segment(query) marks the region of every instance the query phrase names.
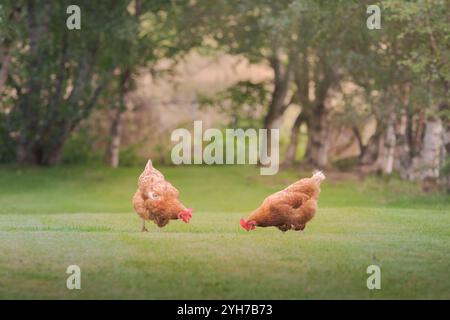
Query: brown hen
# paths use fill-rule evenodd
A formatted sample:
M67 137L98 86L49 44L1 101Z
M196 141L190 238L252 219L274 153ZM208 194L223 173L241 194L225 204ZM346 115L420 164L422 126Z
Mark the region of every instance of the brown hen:
M161 173L153 167L151 160L149 160L144 170L138 180L138 188L132 199L133 205L135 210L142 219L142 227L141 231L147 231L145 224L145 220L151 220L160 228L165 226L173 219L181 219L187 224L192 216L192 209L188 209L179 201L179 191L167 181Z
M314 216L317 208L317 204L320 191L320 184L325 178L324 174L318 170L311 178L304 178L292 184L286 188L276 193L271 195L264 200L260 207L251 213L247 220L241 218L240 223L243 228L248 231L255 229L256 226L261 227L267 227L274 226L284 232L293 229L298 231L304 229L307 222L311 220Z

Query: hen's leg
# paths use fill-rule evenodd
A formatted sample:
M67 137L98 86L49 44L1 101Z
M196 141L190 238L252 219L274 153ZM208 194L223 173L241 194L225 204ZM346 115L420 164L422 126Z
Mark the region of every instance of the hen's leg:
M135 195L133 197L133 205L135 210L141 218L142 220L142 224L141 231L143 232L148 231L145 226L145 221L146 217L148 219L149 217L148 212L145 205L145 201L142 197L139 191L136 191Z
M288 224L284 224L276 227L283 232L285 232L291 229L291 225L290 227Z
M311 199L307 201L302 205L302 206L297 209L294 209L293 212L292 223L292 227L297 231L301 231L305 229L306 223L312 219L314 217L317 206L317 202L315 199Z
M299 231L303 231L305 228L305 224L295 223L292 225L294 230Z
M148 232L147 228L145 226L145 221L146 220L142 219L142 225L141 232Z

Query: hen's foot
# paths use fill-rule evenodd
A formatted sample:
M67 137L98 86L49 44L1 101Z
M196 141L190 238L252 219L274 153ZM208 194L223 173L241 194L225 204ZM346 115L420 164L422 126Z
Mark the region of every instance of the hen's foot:
M299 231L303 231L305 229L305 225L304 224L301 224L297 225L293 225L294 230Z
M291 227L286 224L283 225L279 226L278 225L278 229L282 231L283 232L285 232L289 230L290 228Z
M145 220L142 220L142 223L141 232L148 232L147 228L145 226Z

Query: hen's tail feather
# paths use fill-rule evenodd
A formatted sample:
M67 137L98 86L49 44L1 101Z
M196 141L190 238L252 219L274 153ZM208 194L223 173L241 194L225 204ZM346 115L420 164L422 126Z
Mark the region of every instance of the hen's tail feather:
M318 170L316 170L313 172L312 179L318 182L319 183L321 183L324 179L325 181L325 176L323 172Z

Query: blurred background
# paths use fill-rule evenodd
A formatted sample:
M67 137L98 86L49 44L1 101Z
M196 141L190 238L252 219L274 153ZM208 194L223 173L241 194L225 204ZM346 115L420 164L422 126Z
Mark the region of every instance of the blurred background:
M157 163L170 165L170 133L177 127L192 129L193 120L203 120L204 127L231 128L281 128L281 160L284 167L325 168L339 172L392 175L405 180L418 181L425 190L450 190L450 124L449 120L450 42L449 2L444 0L412 1L359 1L281 0L237 1L231 0L147 1L135 0L113 1L79 1L81 30L69 30L66 26L68 1L19 1L3 0L0 7L0 162L52 167L57 164L106 164L112 167L142 165L149 156ZM366 22L373 15L365 11L370 4L380 6L381 29L369 29Z

